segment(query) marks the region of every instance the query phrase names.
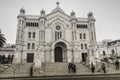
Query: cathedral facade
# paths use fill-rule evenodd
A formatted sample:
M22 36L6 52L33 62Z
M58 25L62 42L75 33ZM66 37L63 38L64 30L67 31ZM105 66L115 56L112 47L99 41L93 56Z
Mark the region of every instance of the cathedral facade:
M18 21L17 28L16 45L14 62L17 63L22 62L29 63L33 63L37 64L47 62L53 63L58 62L73 62L90 61L88 62L94 61L95 52L96 40L95 23L95 19L92 12L89 12L86 18L78 17L77 18L74 11L72 11L70 15L66 14L59 6L59 3L57 3L57 7L50 12L52 13L46 14L45 15L45 10L41 10L40 13L40 15L26 15L25 13L25 9L20 9L20 12L18 16L17 17Z

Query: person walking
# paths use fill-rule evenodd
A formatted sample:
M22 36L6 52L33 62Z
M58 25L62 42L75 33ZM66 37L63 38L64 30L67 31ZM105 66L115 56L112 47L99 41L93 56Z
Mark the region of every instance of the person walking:
M118 58L115 62L116 70L120 69L119 68L119 63Z
M33 67L31 67L30 70L30 77L34 76L33 75Z
M72 64L73 63L69 62L68 67L68 72L71 73L71 70Z
M106 73L106 69L105 62L104 64L103 62L101 67L104 73Z
M95 66L92 61L91 66L92 73L95 73Z
M71 63L71 68L73 73L76 73L76 65L73 63Z

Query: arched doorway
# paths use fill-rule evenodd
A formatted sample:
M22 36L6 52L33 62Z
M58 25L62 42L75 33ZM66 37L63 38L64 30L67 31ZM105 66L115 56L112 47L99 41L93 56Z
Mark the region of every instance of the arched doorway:
M59 47L55 47L55 62L62 62L63 61L62 48L58 46Z
M67 58L67 52L66 48L67 50L66 44L62 42L58 42L55 46L55 47L54 51L55 49L54 54L54 58L55 62L66 62Z

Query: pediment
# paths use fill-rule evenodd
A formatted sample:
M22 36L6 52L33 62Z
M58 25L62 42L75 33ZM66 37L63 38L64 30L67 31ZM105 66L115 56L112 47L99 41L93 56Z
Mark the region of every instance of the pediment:
M55 22L60 22L66 24L66 25L69 24L70 18L70 17L58 11L46 17L49 24L50 23L51 24Z
M47 15L46 16L47 20L52 20L54 18L58 17L68 21L70 20L70 16L65 13L65 12L60 9L61 10L57 9L59 10L54 10L50 13Z

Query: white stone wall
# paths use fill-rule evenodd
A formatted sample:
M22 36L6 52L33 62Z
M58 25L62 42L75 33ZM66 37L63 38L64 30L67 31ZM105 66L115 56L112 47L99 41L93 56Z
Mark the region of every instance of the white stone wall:
M18 22L21 18L21 20L24 20L24 22L38 22L39 24L39 26L37 27L25 26L25 23L21 25L21 24L18 23L18 28L22 29L24 30L19 30L17 31L17 35L16 44L20 44L18 45L16 45L16 59L19 58L19 59L18 63L21 59L27 60L27 53L34 53L34 62L54 62L54 54L55 44L57 44L59 42L63 42L66 46L66 50L67 50L65 54L67 55L67 60L65 61L69 61L80 62L82 59L82 55L80 54L84 53L91 54L90 51L94 48L91 48L91 44L94 44L94 47L96 42L95 31L95 26L91 26L90 27L89 22L93 24L95 22L94 19L89 20L88 18L79 18L67 15L67 14L57 8L50 13L46 15L42 14L38 16L34 15L28 15L22 14L18 15ZM55 32L57 31L61 31L62 34L60 39L56 40L55 39ZM30 43L35 43L35 49L27 49L27 44ZM76 27L77 24L86 24L88 28L83 28L85 29L79 28L80 29L76 28ZM31 33L35 32L35 38L28 38L28 33L31 32ZM80 33L81 33L83 37L84 32L86 34L86 38L84 39L80 39ZM91 39L91 32L95 33L94 34L93 36L94 40L92 42ZM58 25L62 28L60 30L56 30L56 26ZM85 49L84 44L87 44L87 49ZM83 49L81 49L81 42L83 45ZM20 36L23 36L23 38L20 38ZM19 57L20 56L22 57Z

